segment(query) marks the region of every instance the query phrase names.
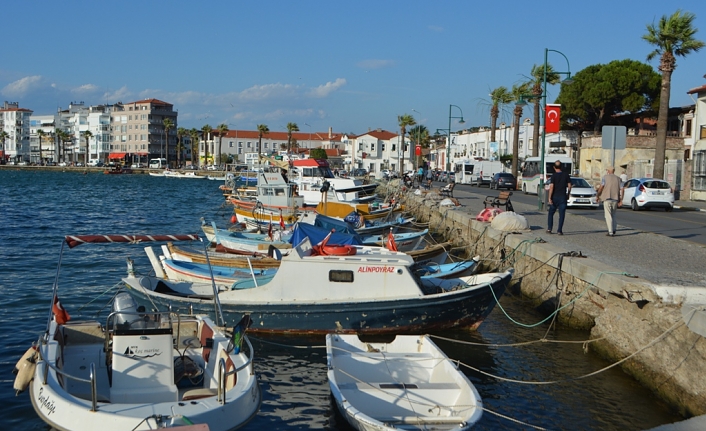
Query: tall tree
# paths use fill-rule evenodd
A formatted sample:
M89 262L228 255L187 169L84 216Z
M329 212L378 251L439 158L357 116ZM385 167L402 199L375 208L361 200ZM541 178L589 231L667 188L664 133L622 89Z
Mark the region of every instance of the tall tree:
M217 159L217 163L220 165L222 162L222 137L229 131L228 126L227 124L223 123L221 123L217 128L218 133L219 137L219 141Z
M544 65L534 65L531 70L531 81L532 85L531 94L533 95L534 113L533 144L532 155L535 157L539 155L539 151L540 141L539 137L540 129L540 116L543 107L540 108L540 104L543 94L543 85L545 77ZM550 64L547 64L546 77L546 83L552 85L556 84L560 81L560 77L554 70Z
M651 60L657 56L661 57L658 69L662 73L659 109L656 134L655 156L653 174L653 178L663 178L666 148L667 122L671 88L671 77L676 65L676 56L685 56L704 47L704 42L693 37L698 30L693 27L694 14L678 10L670 16L663 15L657 24L654 23L647 25L647 33L641 37L650 44L655 46L654 50L648 54L647 61Z
M491 102L490 114L491 122L491 131L490 142L497 142L496 137L497 121L499 117L502 106L508 104L514 100L512 93L503 85L492 90L490 94Z
M57 138L59 143L60 143L61 154L60 161L66 162L66 142L69 142L71 138L69 134L63 130L59 129L56 133Z
M287 151L288 155L291 150L292 136L293 131L294 132L298 132L299 128L297 124L295 123L289 122L286 127L288 132Z
M89 149L90 145L89 144L89 140L93 135L91 131L87 130L81 133L81 134L85 140L86 146L86 150L84 160L85 165L87 166L89 159Z
M519 177L518 171L519 161L519 135L520 121L523 114L523 106L519 104L516 104L513 111L513 144L511 168L511 173L517 177ZM523 82L525 83L514 84L510 93L516 102L520 102L523 96L527 95L531 88L531 82ZM528 141L526 135L524 140ZM527 141L525 145L530 145Z
M207 124L201 128L203 141L204 141L204 152L205 156L204 159L204 166L207 166L209 163L209 144L208 142L210 138L210 134L211 134L213 130L211 126Z
M184 157L184 151L185 147L184 145L183 138L189 134L188 130L180 126L177 130L177 146L176 150L177 154L177 165L182 165L182 160Z
M628 60L615 60L607 64L591 65L574 74L572 85L563 85L556 102L562 104L562 127L580 132L592 130L598 133L604 124L620 124L633 128L633 123L626 123L627 120L633 121L634 115L618 115L622 114L636 114L656 109L660 88L660 75L649 65L638 61Z
M261 150L262 138L264 134L268 134L269 133L269 129L267 125L263 124L258 124L257 127L259 137L257 151L257 162L259 165L259 162L261 154Z
M416 125L416 121L413 116L408 114L404 114L398 117L398 123L400 127L401 145L400 178L404 178L404 161L405 143L406 129L408 126L412 126Z
M173 127L174 129L174 124L172 120L169 118L165 118L163 121L164 132L165 138L165 154L166 164L168 168L170 166L169 161L169 132Z
M43 163L44 161L42 147L43 142L46 136L46 132L45 131L41 129L37 129L37 132L39 143L40 163L44 164Z
M191 144L191 162L193 166L195 163L195 158L199 153L199 131L195 128L189 129L189 133Z

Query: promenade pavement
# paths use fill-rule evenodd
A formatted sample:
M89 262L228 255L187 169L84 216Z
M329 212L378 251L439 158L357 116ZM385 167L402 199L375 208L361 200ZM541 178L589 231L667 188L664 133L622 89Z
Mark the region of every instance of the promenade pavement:
M526 218L531 228L531 234L568 251L580 252L585 256L633 275L645 281L660 286L681 286L706 287L706 247L693 243L631 228L620 224L621 209L617 212L618 229L614 237L606 236L607 228L604 220L595 220L567 211L562 235L547 233L547 212L538 210L537 205L531 205L513 201L514 211ZM457 186L454 190L454 197L462 204L456 210L476 215L484 209L483 201L487 195L497 195L497 191L493 190L477 193L466 188ZM706 202L696 202L678 201L674 204L676 209L700 211L706 227ZM438 189L440 183L434 183L434 189ZM555 230L558 219L558 213L555 217Z

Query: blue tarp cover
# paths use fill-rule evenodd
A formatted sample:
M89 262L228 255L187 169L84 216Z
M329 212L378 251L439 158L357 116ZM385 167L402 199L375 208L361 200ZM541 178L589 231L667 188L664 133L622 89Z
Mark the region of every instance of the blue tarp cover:
M289 241L291 244L296 245L300 243L305 237L309 238L311 244L315 245L322 241L330 232L330 229L326 229L305 223L297 223ZM339 233L337 228L335 233L334 232L328 242L329 245L360 245L363 243L357 234L352 235L344 233Z
M314 221L314 225L325 230L330 231L331 229L335 229L337 233L344 233L352 235L357 235L357 233L354 226L347 222L339 219L334 218L319 214L317 214Z

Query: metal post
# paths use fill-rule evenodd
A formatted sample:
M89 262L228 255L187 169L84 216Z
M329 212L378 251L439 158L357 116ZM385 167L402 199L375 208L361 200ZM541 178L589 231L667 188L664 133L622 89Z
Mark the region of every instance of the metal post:
M544 209L545 196L546 194L544 188L544 181L546 177L545 152L546 126L546 118L544 118L545 114L541 114L543 118L542 122L543 126L542 128L541 147L541 165L542 172L539 183L538 200L538 208L540 211ZM547 64L548 51L545 47L543 78L543 83L542 106L540 109L546 109Z

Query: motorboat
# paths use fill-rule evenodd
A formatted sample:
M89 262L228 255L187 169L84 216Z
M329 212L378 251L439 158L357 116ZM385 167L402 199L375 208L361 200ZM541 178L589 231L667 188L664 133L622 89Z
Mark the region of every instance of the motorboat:
M52 428L71 431L96 430L149 430L178 427L182 430L228 431L243 426L255 416L261 404L261 393L253 366L254 351L245 333L251 322L248 315L241 316L229 335L223 327L220 312L214 319L205 315L179 314L165 310L147 312L124 290L113 296L106 318L73 319L59 301L58 281L55 282L50 298L47 327L38 340L18 362L15 389L21 391L28 388L31 401L38 416ZM71 247L86 243L100 243L197 240L196 235L87 235L83 236L67 236L62 244Z
M322 201L358 203L372 202L376 197L375 192L377 184L365 184L359 179L340 177L333 174L327 160L314 158L293 160L288 172L289 181L297 185L299 194L303 196L305 205L316 206Z
M475 387L450 358L426 335L399 335L389 342L378 342L363 340L356 334L327 334L326 343L329 386L337 407L349 424L360 431L405 430L438 430L459 431L469 429L480 420L483 410L482 400Z

